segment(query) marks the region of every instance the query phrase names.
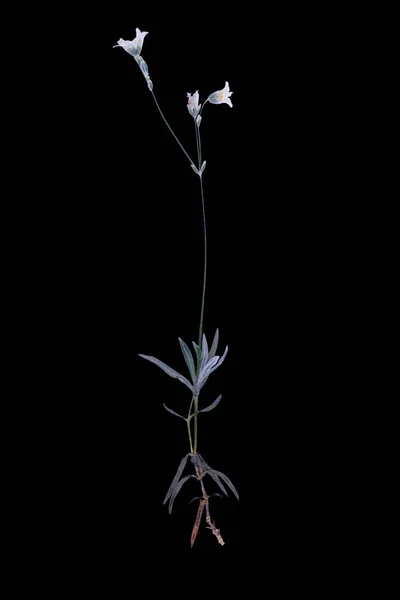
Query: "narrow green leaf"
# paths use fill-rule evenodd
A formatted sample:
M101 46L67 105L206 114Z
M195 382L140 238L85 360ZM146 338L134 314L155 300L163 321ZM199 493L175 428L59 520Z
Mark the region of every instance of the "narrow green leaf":
M202 382L213 370L213 369L218 362L220 358L219 356L216 356L210 360L201 370L199 376L199 384L201 388L202 386Z
M214 409L219 403L222 398L222 395L219 395L215 401L211 404L205 408L202 409L198 411L198 413L207 412L208 412Z
M173 378L176 378L183 383L189 387L189 389L193 390L193 387L187 379L183 376L158 359L154 357L141 354L139 356L155 364L161 368L165 372Z
M219 332L218 328L217 328L212 344L211 349L209 354L209 358L213 358L215 356L217 349L219 341Z
M239 495L234 485L230 479L223 473L218 471L214 471L230 488L238 500L239 500Z
M193 341L192 343L195 351L196 363L198 365L202 364L201 363L201 359L200 361L201 355L201 351L199 350L199 346Z
M188 479L192 478L192 474L187 476L183 477L176 486L175 486L170 499L168 511L171 514L174 502L176 497L181 489L183 485Z
M193 383L195 383L196 379L195 367L193 358L190 350L186 343L180 338L178 338L184 358L189 370Z
M163 404L164 408L172 414L185 420L186 422L187 418L177 413L171 409L166 406L164 402Z
M227 497L228 495L228 494L216 471L212 469L208 469L207 472L207 474L211 476L223 492Z
M225 359L228 351L228 346L227 346L224 353L217 363L210 371L210 373L215 371L215 370L221 366Z
M208 359L208 346L205 334L203 334L202 343L201 353L201 357L200 372L201 372L207 363Z
M163 504L165 504L170 496L180 477L186 465L187 459L189 455L189 453L182 458L182 459L179 465L176 473L168 491L163 502Z

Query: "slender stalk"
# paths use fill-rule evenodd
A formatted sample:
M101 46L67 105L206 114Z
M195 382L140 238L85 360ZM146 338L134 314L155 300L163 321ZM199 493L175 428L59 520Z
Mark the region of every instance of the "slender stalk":
M202 179L202 174L199 175L200 183L202 206L203 225L204 237L204 261L203 284L202 297L200 318L199 333L199 342L198 340L199 351L200 353L202 339L203 329L204 312L205 298L206 284L207 270L207 242L206 219L205 211L204 194ZM201 143L199 127L195 123L196 133L196 137L198 157L198 167L199 173L201 168ZM198 366L199 369L199 363Z
M217 537L218 543L225 546L225 543L220 532L220 531L212 521L209 506L209 497L206 492L203 480L202 473L196 466L196 471L197 479L199 480L203 496L203 497L200 501L200 503L193 530L191 540L191 547L193 547L194 542L196 538L200 523L204 507L206 508L206 521L213 534Z
M189 411L187 419L187 424L189 439L190 447L192 455L194 452L193 444L192 441L191 428L190 424L191 418L191 411L193 404L194 400L194 396L193 396L190 404Z
M192 165L194 163L180 142L170 126L161 110L154 93L151 89L151 93L162 118L175 139L186 156L189 160Z
M200 132L195 120L194 122L195 126L197 151L198 157L198 169L199 173L202 207L204 242L204 260L203 283L200 319L199 330L197 371L197 375L199 375L203 328L206 286L207 268L207 238L206 221L204 197L201 169L201 145ZM197 450L198 430L198 425L197 421L198 415L198 396L196 396L194 403L194 454Z
M203 330L204 307L205 301L206 280L207 266L207 247L206 224L202 175L200 175L200 182L202 205L204 236L204 262L203 285L199 332L199 348L197 366L197 374L199 374L200 362L201 343ZM189 407L189 412L187 420L187 426L191 453L195 455L197 448L197 438L198 426L197 422L198 402L198 396L194 396ZM173 136L192 165L194 163L178 139L165 117L159 105L153 90L150 90L158 110L162 118ZM198 162L198 170L200 173L201 165L201 145L199 129L195 121L196 139ZM194 444L191 433L190 417L193 404L194 402Z
M196 454L197 448L198 424L197 426L198 403L198 396L194 396L194 442L192 454Z

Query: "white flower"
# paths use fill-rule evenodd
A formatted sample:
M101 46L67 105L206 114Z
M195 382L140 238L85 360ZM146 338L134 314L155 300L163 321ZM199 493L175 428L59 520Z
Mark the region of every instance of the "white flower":
M226 103L231 107L233 106L231 101L229 97L234 93L229 91L229 85L226 81L225 86L222 90L214 92L208 97L208 101L215 104Z
M140 29L136 28L136 38L131 41L126 41L121 38L114 47L120 46L130 54L135 57L140 55L142 49L144 38L149 32L141 32Z
M188 101L188 105L187 107L190 114L196 119L196 118L199 113L201 105L198 104L199 98L199 94L197 90L192 96L190 93L187 93Z

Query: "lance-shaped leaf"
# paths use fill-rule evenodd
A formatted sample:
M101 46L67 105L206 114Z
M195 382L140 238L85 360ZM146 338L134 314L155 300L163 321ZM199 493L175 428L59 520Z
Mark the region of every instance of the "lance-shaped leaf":
M198 170L195 166L195 165L191 163L191 166L193 170L194 170L197 175L201 175L200 174Z
M187 459L189 455L189 453L183 457L178 467L178 469L167 493L163 502L163 504L165 504L173 491L173 490L177 484L186 465Z
M218 362L220 358L219 356L216 356L208 362L208 363L200 372L198 384L200 390L203 385L204 385L205 381L213 370L215 370L213 368Z
M227 497L228 495L228 494L225 488L216 471L212 469L208 469L207 472L207 474L211 476L223 492Z
M186 343L180 338L178 338L184 358L189 370L193 383L195 383L196 377L194 361L190 350Z
M212 344L209 354L209 357L210 359L214 357L216 353L218 345L219 339L219 332L218 328L217 328Z
M193 392L193 387L187 379L183 376L158 359L154 357L141 354L138 355L143 358L152 362L158 366L173 378L176 378L187 386Z
M238 500L239 500L239 495L233 483L232 482L224 473L217 471L214 470L214 474L215 472L228 486L232 491Z
M208 346L205 334L203 334L202 345L201 353L201 357L200 372L202 371L206 364L208 360Z
M187 418L179 414L166 406L164 402L163 404L164 408L169 412L174 415L183 419L186 421L187 421ZM200 410L199 412L201 412Z
M225 359L228 351L228 346L227 346L224 353L220 359L219 360L217 364L211 369L209 374L214 371L221 366Z
M176 497L181 489L183 485L188 479L192 478L192 474L184 477L177 483L172 492L169 504L168 512L171 514L174 502Z
M206 166L206 161L204 161L202 167L201 165L200 175L203 173Z
M213 403L206 407L198 411L199 412L197 413L208 412L214 409L219 403L222 398L222 395L219 395L215 401Z

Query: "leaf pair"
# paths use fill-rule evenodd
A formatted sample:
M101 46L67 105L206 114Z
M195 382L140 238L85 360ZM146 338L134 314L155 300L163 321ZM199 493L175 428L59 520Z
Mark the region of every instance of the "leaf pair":
M206 161L204 161L201 167L200 171L199 171L192 162L191 166L192 168L195 172L197 174L200 176L204 171L206 165ZM201 117L200 118L201 120Z
M198 411L197 412L197 413L208 412L214 409L219 403L222 398L222 395L219 395L215 401L213 403L206 407ZM163 405L166 410L172 414L185 420L187 422L188 418L181 415L171 409L164 403ZM193 417L195 413L193 413L189 416L189 420Z
M171 484L165 497L163 503L164 504L169 500L169 505L168 510L171 515L173 506L175 499L185 482L193 476L193 475L186 476L181 479L180 478L185 468L187 460L190 454L191 453L187 453L182 459L178 467L178 469Z

